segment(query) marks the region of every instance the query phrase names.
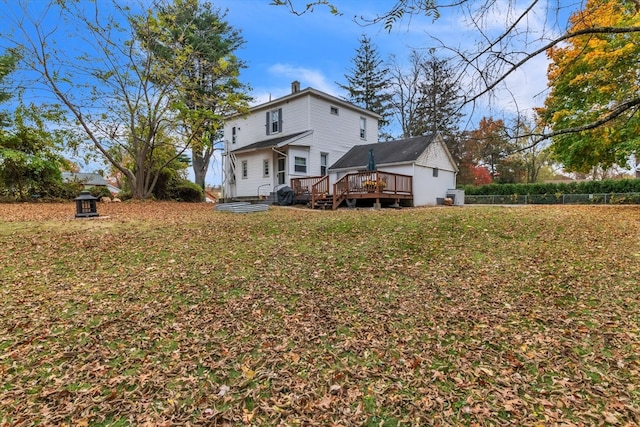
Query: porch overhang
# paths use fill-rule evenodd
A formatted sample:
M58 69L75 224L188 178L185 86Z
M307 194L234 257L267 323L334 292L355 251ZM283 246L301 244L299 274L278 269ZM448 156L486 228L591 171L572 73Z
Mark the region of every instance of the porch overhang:
M307 130L305 131L296 133L272 138L254 143L247 146L232 150L232 153L239 154L274 148L277 149L294 143L312 134L314 130Z

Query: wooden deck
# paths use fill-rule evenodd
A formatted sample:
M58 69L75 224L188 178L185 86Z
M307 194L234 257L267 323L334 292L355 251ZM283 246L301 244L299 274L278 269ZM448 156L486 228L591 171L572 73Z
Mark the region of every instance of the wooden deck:
M413 189L412 176L379 171L348 173L333 185L333 191L329 192L329 182L327 176L317 177L293 178L291 182L297 200L309 201L312 208L331 206L335 211L345 200L372 199L378 204L383 200L393 200L398 203L402 200L413 200Z

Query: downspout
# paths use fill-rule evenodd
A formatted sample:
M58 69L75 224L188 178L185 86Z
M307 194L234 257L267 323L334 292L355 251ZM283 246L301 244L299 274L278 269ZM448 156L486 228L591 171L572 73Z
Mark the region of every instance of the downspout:
M224 143L224 149L222 157L221 155L222 181L222 186L221 184L222 192L222 196L223 202L226 202L228 195L230 191L228 180L226 167L228 162L228 153L229 149L228 142L225 138Z

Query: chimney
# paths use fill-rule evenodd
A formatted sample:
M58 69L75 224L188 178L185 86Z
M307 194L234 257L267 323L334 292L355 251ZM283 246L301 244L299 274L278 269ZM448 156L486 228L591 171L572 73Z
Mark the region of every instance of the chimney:
M296 93L300 91L300 82L296 80L291 83L291 91L292 93Z

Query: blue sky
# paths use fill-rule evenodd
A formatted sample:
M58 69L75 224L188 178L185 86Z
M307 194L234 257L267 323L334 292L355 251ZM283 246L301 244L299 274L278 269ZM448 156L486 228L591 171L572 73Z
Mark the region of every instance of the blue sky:
M394 54L400 64L408 64L408 56L412 49L426 50L439 44L435 38L450 46L463 48L471 46L478 33L470 29L461 13L446 10L439 19L415 15L396 24L390 34L380 25L360 26L352 20L354 16L372 17L385 10L396 1L346 0L334 0L340 9L342 16L332 15L326 7L317 6L313 12L298 16L291 13L286 7L270 5L271 0L212 0L214 7L227 11L226 20L235 28L241 30L246 45L236 53L249 66L241 73L241 79L250 85L257 104L289 94L292 80L299 80L302 88L311 87L339 97L345 95L337 84L346 82L344 75L350 67L362 34L369 36L377 47L381 59L386 60ZM482 103L468 119L472 126L484 116L498 117L515 111L515 103L521 109L527 110L543 104L546 85L547 59L542 55L509 78L510 93L502 91L488 103ZM553 28L556 23L564 28L569 12L581 4L581 0L566 0L561 3L566 6L558 17L547 14L544 8L547 2L542 0L540 9L529 17L527 24L539 35ZM496 6L488 16L487 32L498 31L504 28L504 19L518 15L519 9L509 6L510 0L496 0ZM213 164L207 178L207 184L220 183L219 166ZM47 4L49 0L28 0L30 6L37 9ZM100 168L92 164L83 167L88 171ZM302 7L307 0L296 0L295 4ZM133 6L138 0L128 0ZM548 0L552 4L558 4L553 0ZM12 0L7 4L12 7Z
M274 98L287 94L290 89L290 82L297 79L303 88L309 86L339 96L345 95L334 82L345 83L345 76L358 47L361 34L369 36L377 47L382 59L387 60L390 55L395 55L401 63L405 63L412 49L426 50L439 45L435 37L451 46L462 47L469 46L477 35L467 27L461 14L445 11L437 21L430 17L414 16L396 25L389 34L381 25L362 26L352 21L355 15L371 17L395 2L362 0L336 1L343 16L331 15L327 7L317 6L314 12L298 16L291 13L286 7L269 5L270 0L218 0L213 3L217 8L228 9L227 21L236 28L241 29L247 45L238 52L238 56L247 62L249 68L243 71L242 78L252 86L254 95L260 101L266 101L270 95ZM508 80L519 104L524 109L542 105L544 97L539 95L546 87L546 59L543 54ZM518 10L510 10L506 0L497 0L498 6L489 19L495 23L493 30L504 28L500 25L508 13L515 14ZM537 14L532 14L528 23L539 33L555 24L555 17L551 19L542 10ZM491 103L498 111L510 109L509 104L513 102L509 95ZM566 7L560 17L560 25L564 25L571 7ZM296 1L301 7L307 1Z

